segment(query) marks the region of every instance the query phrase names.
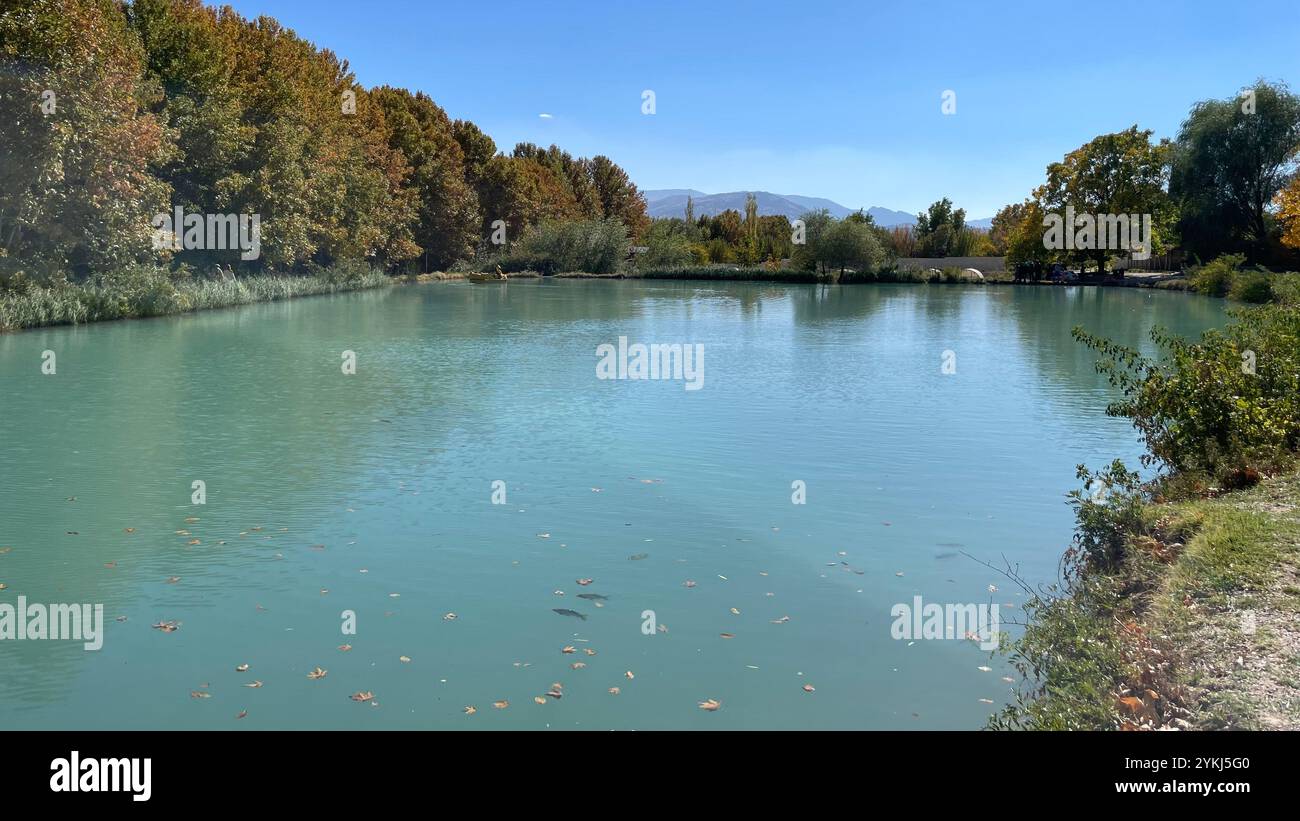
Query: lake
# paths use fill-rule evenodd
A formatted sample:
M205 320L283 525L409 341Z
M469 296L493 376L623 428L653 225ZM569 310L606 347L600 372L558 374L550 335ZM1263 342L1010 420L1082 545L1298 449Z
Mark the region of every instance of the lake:
M1012 286L816 286L638 281L523 280L502 284L436 283L176 317L0 335L0 603L102 603L103 648L87 652L79 641L0 640L0 728L410 728L431 729L977 728L1011 695L1006 662L969 639L894 639L892 607L913 602L999 605L1003 622L1017 619L1023 594L991 565L1015 564L1030 582L1051 581L1071 535L1075 464L1137 459L1142 449L1128 422L1103 415L1115 393L1093 369L1094 355L1069 338L1074 324L1150 351L1147 331L1156 323L1188 336L1225 321L1221 301L1151 290ZM624 343L703 346L698 380L597 378L597 347ZM54 352L55 374L42 373L44 351Z

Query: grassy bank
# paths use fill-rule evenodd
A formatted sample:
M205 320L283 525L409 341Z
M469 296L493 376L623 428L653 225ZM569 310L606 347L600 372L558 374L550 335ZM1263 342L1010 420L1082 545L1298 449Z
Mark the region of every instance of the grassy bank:
M1029 628L1011 656L1026 678L1015 703L991 721L992 727L1032 729L1300 729L1300 473L1287 473L1264 481L1254 487L1209 498L1143 504L1136 508L1122 563L1109 571L1076 577L1064 588L1042 591L1028 604Z
M330 269L311 275L266 275L221 279L178 277L162 269L135 268L114 276L100 277L83 282L0 288L0 333L28 328L180 314L194 311L381 287L391 284L392 280L381 272L368 269Z
M1300 728L1300 429L1300 292L1283 287L1275 304L1230 309L1231 323L1191 343L1156 329L1151 336L1165 354L1157 360L1076 329L1074 336L1101 356L1098 367L1120 391L1107 413L1130 419L1146 443L1145 465L1163 468L1157 477L1145 483L1119 461L1096 473L1079 466L1083 488L1070 494L1077 521L1072 547L1064 554L1059 582L1040 588L1025 584L1024 634L1007 651L1022 677L1014 702L991 720L991 727L1039 729Z

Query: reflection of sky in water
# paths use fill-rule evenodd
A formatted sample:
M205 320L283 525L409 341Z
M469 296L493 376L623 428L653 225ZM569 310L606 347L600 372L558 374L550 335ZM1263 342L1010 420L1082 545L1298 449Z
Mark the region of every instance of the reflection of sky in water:
M1219 302L1141 290L929 286L820 287L674 283L516 281L508 285L445 284L266 305L178 318L29 332L0 338L1 484L0 600L104 602L108 636L100 653L57 642L0 642L0 725L15 727L619 727L975 727L1007 692L1003 665L967 642L892 641L889 610L897 602L1018 602L1013 585L971 559L1017 565L1030 580L1051 580L1072 528L1064 494L1075 486L1074 467L1141 453L1127 422L1103 416L1111 391L1069 331L1075 324L1137 346L1154 322L1191 334L1223 319ZM705 389L688 393L680 382L597 381L594 349L621 336L638 343L703 343ZM645 609L669 629L650 638L640 632ZM57 351L58 375L39 374L42 350ZM192 480L207 482L207 505L190 506ZM341 635L341 611L357 612L358 635ZM341 375L341 351L357 351L357 375ZM491 481L506 481L508 505L491 505ZM791 481L807 482L807 505L791 505ZM943 351L956 353L956 375L939 373ZM565 698L532 703L558 680ZM378 706L350 702L348 695L373 690ZM182 622L174 634L149 628L162 619ZM707 697L724 703L716 714L696 708ZM608 595L599 608L580 592ZM551 612L576 609L586 621Z

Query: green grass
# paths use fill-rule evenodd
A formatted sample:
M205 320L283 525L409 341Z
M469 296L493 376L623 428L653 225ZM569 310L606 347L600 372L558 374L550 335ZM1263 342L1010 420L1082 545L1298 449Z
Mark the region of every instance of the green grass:
M1300 726L1300 693L1295 692L1300 646L1300 585L1296 585L1300 552L1300 473L1290 473L1223 496L1146 505L1140 533L1130 533L1123 565L1105 573L1087 573L1028 602L1026 632L1008 651L1024 678L1014 703L989 722L997 729L1117 729L1123 722L1118 696L1140 697L1155 709L1161 726L1248 729ZM1253 633L1242 628L1246 618L1258 623Z

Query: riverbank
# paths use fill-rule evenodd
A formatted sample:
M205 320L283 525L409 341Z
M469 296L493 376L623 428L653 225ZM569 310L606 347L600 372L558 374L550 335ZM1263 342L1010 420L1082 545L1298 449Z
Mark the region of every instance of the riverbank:
M1021 664L1052 654L1041 677L1020 690L1018 702L990 721L998 729L1300 729L1300 491L1300 472L1268 478L1254 487L1213 497L1141 505L1126 536L1125 562L1113 572L1078 578L1066 596L1040 595L1027 607L1030 625L1015 654Z
M386 287L396 281L381 272L367 269L333 269L313 275L267 275L222 279L176 278L159 269L134 269L116 277L105 277L83 283L68 283L53 287L32 285L21 289L0 289L0 334L31 328L183 314L203 310L319 295Z
M199 279L169 275L164 269L138 268L110 277L101 277L91 281L50 286L29 285L21 289L0 288L0 334L32 328L184 314L202 310L408 284L470 280L466 272L438 272L392 276L371 269L331 269L312 275L287 275L275 274L223 279ZM608 274L565 272L550 275L558 279L629 279L746 282L793 284L917 284L1060 285L1048 282L1015 282L1010 274L1002 272L979 278L963 274L960 270L926 271L899 270L870 273L817 272L756 267L706 266L676 269L633 270ZM1151 281L1130 279L1120 283L1104 283L1110 287L1149 287L1188 291L1185 279ZM539 279L544 275L536 271L511 272L508 279Z
M1147 288L1174 290L1191 290L1183 275L1131 275L1120 281L1077 282L1017 281L1012 273L1003 271L985 273L979 276L964 273L963 269L953 267L932 270L890 269L875 272L835 271L822 272L760 266L709 265L672 268L631 269L609 274L594 274L583 272L563 272L550 275L556 278L607 279L630 279L815 284L975 284L1059 286L1070 285ZM467 280L468 274L461 272L438 272L429 274L412 275L401 279L411 282ZM521 271L509 274L509 279L544 277L538 271Z
M1062 559L1059 583L1041 588L1025 584L1024 633L1007 650L1022 679L1012 703L989 722L995 728L1054 729L1300 729L1300 472L1300 295L1294 277L1274 282L1275 303L1233 309L1230 323L1193 341L1160 331L1151 334L1162 355L1153 358L1077 327L1071 335L1099 355L1098 369L1118 391L1107 414L1130 419L1147 446L1143 463L1163 470L1147 483L1118 460L1098 472L1079 466L1080 489L1069 494L1076 517L1075 538Z

